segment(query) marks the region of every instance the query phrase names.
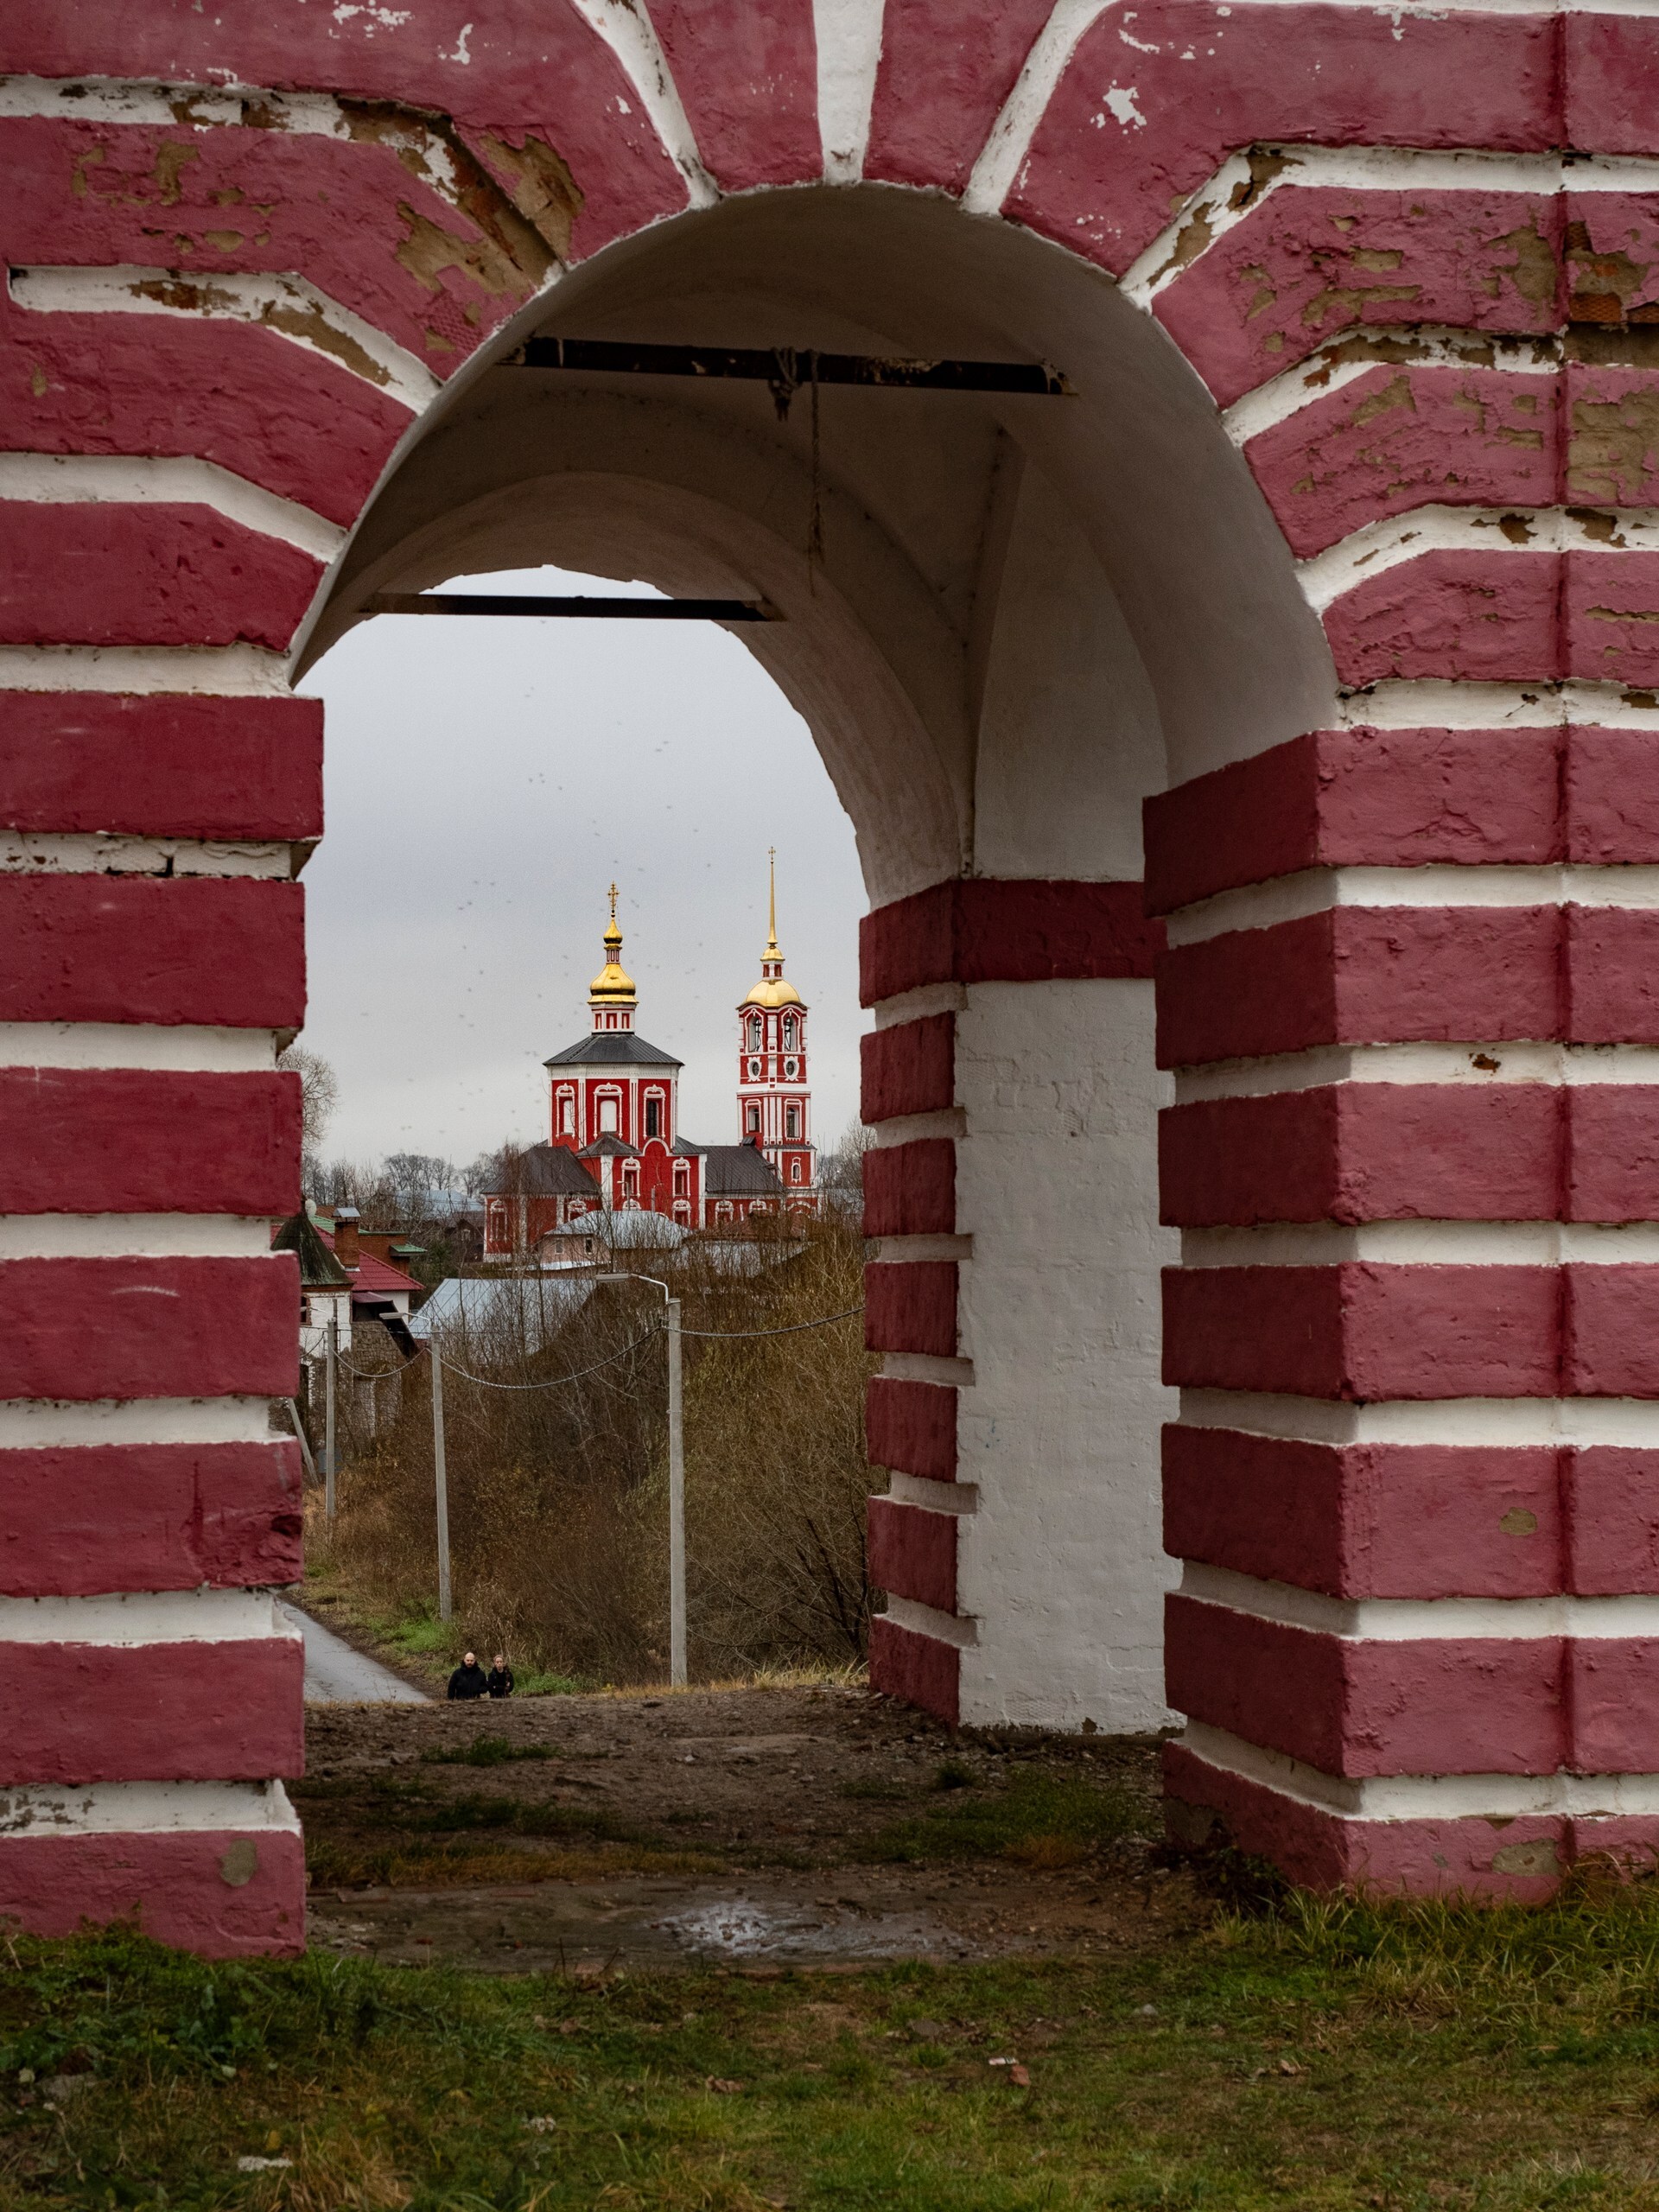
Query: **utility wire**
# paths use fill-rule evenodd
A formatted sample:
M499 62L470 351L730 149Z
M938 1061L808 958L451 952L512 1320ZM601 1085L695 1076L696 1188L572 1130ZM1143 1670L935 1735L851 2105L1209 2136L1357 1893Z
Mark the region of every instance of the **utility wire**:
M617 1351L584 1369L554 1377L514 1383L479 1376L460 1368L450 1357L443 1357L447 1373L480 1387L518 1392L555 1389L578 1381L623 1359L665 1330L664 1323L655 1324ZM682 1335L703 1340L749 1340L808 1331L853 1318L864 1311L862 1303L841 1312L801 1323L766 1329L734 1332L683 1329ZM405 1371L418 1363L420 1355L397 1367L376 1371L362 1370L339 1358L337 1367L359 1379L375 1382Z
M734 1340L772 1337L817 1328L861 1314L865 1309L861 1303L842 1312L801 1323L765 1329L734 1332L709 1331L683 1329L682 1335L705 1339Z
M448 1357L443 1359L445 1372L480 1387L517 1392L558 1388L585 1377L626 1357L663 1331L663 1325L657 1323L615 1352L582 1370L548 1379L516 1383L499 1382L475 1376L457 1367Z

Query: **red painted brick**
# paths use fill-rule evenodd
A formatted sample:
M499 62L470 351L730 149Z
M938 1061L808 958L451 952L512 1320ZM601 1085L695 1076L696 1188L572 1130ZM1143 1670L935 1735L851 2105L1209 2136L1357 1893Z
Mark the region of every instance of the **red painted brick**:
M1560 497L1560 466L1557 382L1552 378L1465 366L1406 365L1378 366L1252 439L1244 450L1249 466L1298 556L1316 555L1368 523L1427 505L1548 506Z
M306 1880L302 1839L292 1831L205 1831L78 1835L11 1834L0 1840L0 1918L35 1936L75 1936L84 1924L135 1923L152 1941L213 1957L299 1955L304 1949Z
M1597 507L1649 507L1659 504L1659 373L1649 369L1569 362L1565 368L1567 420L1566 497L1574 504Z
M1561 1291L1559 1271L1541 1266L1384 1266L1354 1261L1333 1266L1166 1269L1164 1277L1164 1380L1173 1386L1282 1393L1344 1401L1550 1396L1560 1388Z
M1350 1084L1258 1096L1197 1103L1164 1110L1160 1123L1161 1219L1185 1227L1329 1219L1347 1223L1402 1218L1491 1220L1554 1219L1560 1205L1567 1090L1538 1084L1503 1084L1479 1090L1455 1085Z
M0 1753L0 1783L188 1780L254 1780L303 1774L302 1648L298 1636L235 1641L158 1643L128 1646L67 1643L10 1643L3 1648L11 1708Z
M865 1340L868 1350L955 1357L957 1348L957 1268L952 1262L913 1262L868 1265L865 1271L866 1293Z
M648 0L648 8L693 130L703 164L727 192L815 181L823 169L817 119L817 51L811 0L769 0L764 7L734 0Z
M1553 1448L1328 1446L1224 1430L1170 1426L1163 1437L1165 1548L1173 1555L1340 1597L1428 1599L1459 1596L1516 1598L1556 1594L1567 1586L1560 1453Z
M871 1236L953 1233L956 1228L956 1146L951 1139L930 1139L868 1152L863 1158L864 1231Z
M874 1587L951 1615L957 1611L957 1516L880 1496L869 1500L868 1522L869 1577Z
M1170 1703L1194 1718L1340 1777L1470 1773L1552 1774L1562 1764L1567 1749L1563 1698L1563 1638L1451 1638L1387 1643L1351 1641L1285 1625L1176 1594L1166 1600L1166 1684Z
M1438 323L1504 333L1547 332L1560 323L1563 298L1559 268L1560 207L1547 195L1495 191L1391 190L1287 184L1265 195L1255 212L1226 232L1158 295L1153 309L1224 407L1347 329Z
M405 224L392 219L404 203L470 243L506 236L506 203L468 191L469 219L429 194L419 179L426 117L448 117L475 151L531 142L554 178L563 163L580 195L571 247L577 258L685 206L686 190L618 59L574 6L468 11L448 0L413 0L392 36L378 18L238 14L233 21L179 7L136 11L112 0L87 0L71 12L41 11L9 40L8 67L56 79L109 75L183 85L340 86L349 94L346 119L359 142L347 146L258 129L156 133L191 146L207 174L185 164L173 178L146 146L119 172L90 179L87 195L129 194L140 239L159 202L169 231L183 232L188 266L219 266L236 251L257 265L304 269L321 283L309 257L324 254L334 297L345 285L402 308ZM239 188L264 216L267 200L289 218L282 231L220 251L206 236L227 219L213 192ZM442 338L467 307L499 320L496 293L445 271L455 294L436 330ZM336 160L288 164L270 150L273 142L308 154L321 143ZM536 207L535 166L518 188L527 207ZM67 167L50 180L67 200L74 173ZM146 258L86 251L63 259ZM418 353L425 326L410 332Z
M0 1486L7 1503L0 1535L0 1592L21 1596L280 1585L298 1581L302 1572L302 1465L297 1444L276 1440L266 1444L111 1446L8 1452L0 1461Z
M62 874L36 878L0 877L0 935L9 945L9 959L0 976L0 1020L179 1024L298 1029L304 1016L303 893L299 884L208 879L123 879L99 874Z
M41 1398L75 1401L249 1395L291 1397L297 1388L298 1274L291 1255L252 1259L200 1257L16 1259L0 1262L0 1399Z
M1566 1644L1572 1719L1571 1770L1585 1774L1648 1773L1659 1770L1659 1642L1640 1639L1580 1637Z
M204 506L182 503L137 505L0 502L0 642L14 644L225 645L244 641L284 652L322 575L321 564L299 549L252 531Z
M872 180L961 193L1032 44L1051 13L1052 0L1002 0L992 10L965 13L955 0L886 0L881 28L881 52L873 103L864 175Z
M1593 1446L1568 1451L1563 1454L1567 1499L1568 1560L1566 1586L1573 1593L1590 1596L1659 1593L1659 1452Z
M1179 1844L1213 1846L1229 1842L1243 1853L1269 1859L1296 1884L1316 1890L1346 1888L1387 1893L1502 1897L1539 1903L1553 1894L1574 1854L1574 1829L1598 1834L1599 1824L1544 1815L1494 1823L1484 1819L1363 1821L1330 1814L1200 1759L1180 1743L1171 1743L1163 1752L1169 1832ZM1644 1824L1643 1834L1659 1843L1659 1821Z
M8 249L18 264L162 267L170 274L162 298L182 307L211 303L211 278L238 271L297 274L395 340L442 378L536 292L552 266L550 248L448 133L444 145L417 116L381 124L404 143L377 143L376 118L359 108L367 128L359 142L271 129L179 129L47 118L10 119L0 126L0 155L9 175ZM468 212L461 212L422 178L427 151L467 172ZM242 81L279 86L297 81L292 46L275 74ZM340 85L338 54L307 83ZM324 348L369 366L325 334Z
M1432 550L1376 575L1338 599L1325 614L1325 626L1342 683L1360 688L1389 679L1427 677L1516 682L1549 681L1565 673L1560 611L1562 562L1559 556L1541 550L1487 551Z
M1654 739L1645 731L1586 727L1572 729L1566 757L1567 858L1586 864L1651 863L1659 857L1659 784L1652 775Z
M957 1395L954 1387L875 1376L866 1385L866 1449L872 1464L938 1481L955 1481L957 1469Z
M871 1621L869 1661L871 1688L912 1705L955 1726L959 1718L959 1655L956 1646L901 1626L880 1614Z
M1158 1061L1165 1066L1294 1051L1326 1043L1554 1038L1561 1023L1560 912L1553 908L1342 908L1255 931L1232 931L1165 953L1159 965Z
M0 376L10 396L0 438L6 449L64 454L198 455L343 525L352 524L410 418L409 408L361 378L267 329L221 320L26 311L0 298Z
M1162 925L1145 918L1141 884L969 878L941 883L866 915L860 928L861 1001L868 1007L913 988L943 982L1018 982L1150 976L1163 940Z
M1659 1220L1659 1087L1610 1084L1567 1087L1562 1093L1567 1119L1568 1147L1565 1218L1573 1221L1612 1222Z
M1593 146L1610 154L1659 152L1659 128L1650 97L1656 69L1659 67L1659 26L1651 20L1599 12L1564 15L1560 21L1562 93L1564 115L1560 143L1570 146Z
M322 826L322 705L312 699L0 691L0 823L16 829L302 842L320 837Z
M301 1088L297 1075L181 1072L135 1070L0 1069L0 1211L19 1213L292 1214L300 1204Z
M954 1014L943 1013L871 1033L861 1038L861 1117L868 1124L908 1115L947 1109L955 1103L954 1066Z
M1230 151L1262 143L1542 149L1566 142L1560 136L1556 52L1548 22L1463 13L1393 20L1334 6L1236 10L1228 19L1198 0L1138 7L1132 29L1109 10L1083 40L1042 120L1004 208L1008 215L1119 273L1163 230L1184 196L1205 183ZM1502 196L1366 193L1362 200L1399 200L1405 213L1451 198L1476 203L1433 251L1416 251L1404 278L1360 270L1359 283L1411 283L1418 296L1386 304L1389 321L1471 321L1484 312L1502 329L1529 327L1510 320L1530 302L1488 298L1482 248L1515 225ZM1301 336L1282 296L1261 320L1287 324L1290 346ZM1303 247L1364 245L1327 226ZM1121 121L1108 103L1109 91L1132 88L1135 111ZM1325 258L1331 289L1351 281L1334 251ZM1296 313L1325 286L1299 289Z
M1580 1265L1562 1269L1567 1294L1563 1389L1568 1395L1659 1398L1659 1268L1645 1266Z
M1560 751L1569 734L1554 728L1479 731L1357 728L1306 734L1144 801L1147 911L1161 915L1215 893L1313 867L1547 862L1567 858L1560 820Z
M1565 242L1572 321L1580 324L1621 327L1649 325L1659 320L1659 205L1649 192L1568 192L1564 195Z
M1629 550L1608 554L1573 551L1565 561L1564 618L1567 639L1567 673L1576 677L1641 687L1659 683L1659 554Z
M1659 911L1569 905L1563 910L1564 955L1567 1001L1566 1035L1573 1041L1593 1044L1626 1041L1659 1043Z

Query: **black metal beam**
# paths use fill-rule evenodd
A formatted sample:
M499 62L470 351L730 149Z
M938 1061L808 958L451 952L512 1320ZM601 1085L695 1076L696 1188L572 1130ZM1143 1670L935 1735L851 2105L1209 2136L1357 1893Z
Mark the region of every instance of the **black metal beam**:
M761 381L780 392L791 392L814 384L950 391L975 391L1043 396L1076 396L1065 376L1047 364L848 354L795 348L721 348L537 336L526 341L520 353L504 365L594 372Z
M508 594L378 593L365 602L365 612L372 614L499 616L762 622L783 619L766 603L721 599L652 599L625 597L516 595Z

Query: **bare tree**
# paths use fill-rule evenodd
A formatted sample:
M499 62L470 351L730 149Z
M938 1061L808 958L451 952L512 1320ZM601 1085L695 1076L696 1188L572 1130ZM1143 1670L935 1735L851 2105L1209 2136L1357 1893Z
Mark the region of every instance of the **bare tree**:
M322 1172L320 1147L338 1104L339 1085L334 1070L322 1056L296 1043L289 1045L278 1057L278 1068L299 1075L302 1085L302 1147L303 1183L308 1189L315 1190Z

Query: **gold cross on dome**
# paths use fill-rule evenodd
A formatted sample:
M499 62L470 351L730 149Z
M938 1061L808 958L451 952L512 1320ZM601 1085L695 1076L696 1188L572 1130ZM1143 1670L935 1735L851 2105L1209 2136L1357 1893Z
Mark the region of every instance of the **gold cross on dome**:
M610 915L611 924L614 925L616 918L616 910L618 893L618 887L613 881L609 887Z

